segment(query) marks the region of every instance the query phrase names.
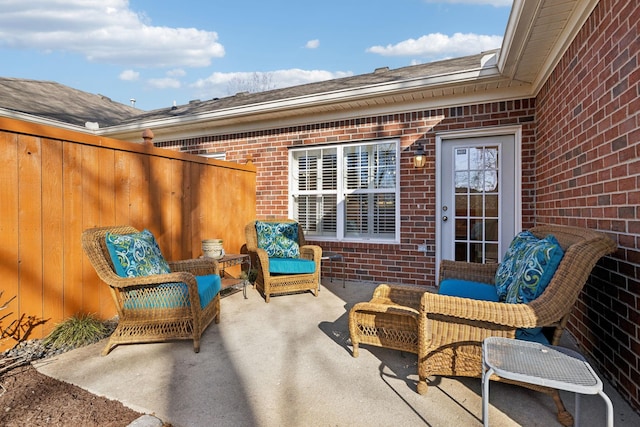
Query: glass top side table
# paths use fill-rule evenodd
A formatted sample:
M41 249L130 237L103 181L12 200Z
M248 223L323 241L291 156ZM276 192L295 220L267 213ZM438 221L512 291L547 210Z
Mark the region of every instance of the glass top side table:
M247 254L225 254L223 257L217 260L220 268L220 273L222 284L222 289L226 289L226 288L242 286L243 294L244 298L247 299L247 295L246 286L249 280L234 277L225 271L225 269L236 265L240 265L246 268L247 271L251 270L251 257Z
M483 366L482 381L482 411L484 426L488 426L489 380L493 374L506 379L568 391L575 393L575 426L579 427L579 398L581 394L599 394L605 401L607 408L607 426L613 427L613 409L612 402L603 390L603 384L592 368L579 353L565 348L520 340L500 337L490 337L483 340L482 351Z
M342 254L336 252L330 251L323 251L321 259L323 261L329 261L329 273L331 282L333 282L332 268L333 262L338 261L342 263L342 282L343 288L345 287L344 268L344 259Z

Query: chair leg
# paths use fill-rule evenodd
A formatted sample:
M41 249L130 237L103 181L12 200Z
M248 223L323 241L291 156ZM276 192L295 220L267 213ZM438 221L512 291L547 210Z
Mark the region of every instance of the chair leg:
M559 391L554 389L549 393L553 399L558 411L557 416L558 421L564 426L568 427L573 426L574 422L573 416L566 409L564 405L560 396Z
M359 356L359 347L358 343L354 343L352 339L352 347L353 345L352 355L355 359L356 358Z
M214 320L215 324L219 324L221 319L221 309L220 294L216 295L215 306L216 314L214 318Z
M422 395L426 394L428 390L428 386L426 380L426 378L423 378L419 377L419 380L417 386L417 390L418 394Z
M107 344L101 353L102 356L105 356L109 354L109 352L118 344L112 344L111 340L109 340Z

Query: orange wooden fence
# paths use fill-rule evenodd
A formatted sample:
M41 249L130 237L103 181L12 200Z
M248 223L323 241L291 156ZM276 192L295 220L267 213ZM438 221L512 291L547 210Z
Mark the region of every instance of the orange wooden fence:
M0 339L0 350L14 346L17 337L42 338L59 322L76 314L94 314L103 319L111 318L116 312L106 285L99 280L81 248L81 233L86 228L103 225L130 224L139 229L147 228L154 233L166 258L174 260L201 256L201 239L222 237L226 253L237 253L244 242L243 226L256 216L255 166L207 159L197 156L5 118L0 118L0 292L0 305L13 298L6 308L0 311L0 327L4 330L20 326L11 337ZM44 322L27 331L29 324Z

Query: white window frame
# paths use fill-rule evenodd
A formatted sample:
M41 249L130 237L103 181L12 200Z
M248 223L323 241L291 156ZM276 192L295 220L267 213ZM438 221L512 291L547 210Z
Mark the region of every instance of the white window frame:
M295 198L302 194L316 194L320 195L335 194L336 198L336 230L335 235L320 235L304 230L309 239L316 241L362 242L388 244L400 244L400 202L400 139L395 138L389 139L357 142L357 143L305 146L301 147L293 147L289 149L289 183L289 203L288 210L290 218L297 219ZM394 190L366 189L346 189L345 180L345 152L349 149L368 146L375 146L393 143L395 155L395 186ZM393 236L388 238L378 237L369 235L358 237L347 235L345 228L345 201L348 196L359 194L375 194L378 193L392 194L395 198L394 227ZM335 190L321 190L321 184L317 186L317 190L306 192L299 191L296 170L297 165L296 160L302 152L311 152L318 150L336 150L336 163L337 185ZM316 180L320 184L321 177ZM371 214L371 208L367 211Z
M199 154L200 156L213 159L216 160L221 160L225 161L226 159L226 152L222 151L224 152L215 152L205 153Z

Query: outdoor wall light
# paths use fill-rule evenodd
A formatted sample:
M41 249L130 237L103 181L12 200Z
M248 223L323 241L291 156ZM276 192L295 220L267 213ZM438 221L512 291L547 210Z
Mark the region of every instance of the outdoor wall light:
M425 166L426 160L426 156L423 147L422 143L418 142L415 154L413 158L414 168L421 168Z

